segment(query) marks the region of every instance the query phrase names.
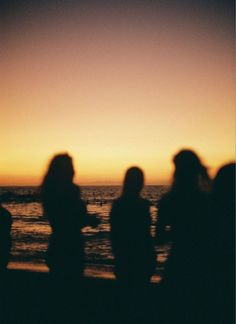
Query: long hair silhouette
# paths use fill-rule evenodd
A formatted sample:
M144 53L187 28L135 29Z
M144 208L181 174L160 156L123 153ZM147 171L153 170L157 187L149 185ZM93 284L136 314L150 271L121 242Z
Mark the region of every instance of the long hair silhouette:
M49 195L52 188L59 190L63 188L65 186L71 185L72 183L73 178L74 174L74 169L72 159L67 153L63 154L59 154L54 156L49 165L48 170L43 180L42 187L42 194L47 194L48 191Z
M123 190L122 195L125 196L138 196L140 193L143 187L144 183L144 175L142 170L138 167L132 167L128 169L125 175L123 186Z
M227 204L227 201L234 201L235 197L235 172L236 164L232 162L232 163L227 164L220 168L217 173L216 177L214 178L213 185L213 191L212 189L213 194L217 199L217 200L222 202L223 203Z
M202 264L207 262L206 248L207 243L208 215L208 198L203 189L209 186L210 180L205 167L196 153L191 150L182 150L174 156L173 161L175 169L174 173L173 182L169 192L161 198L158 204L157 224L156 235L158 244L162 244L171 241L172 245L168 259L165 266L162 283L165 294L164 300L168 300L168 307L165 315L169 320L170 323L194 323L200 322L202 318L196 308L202 309L200 305L200 287L203 287L205 282ZM162 308L165 309L166 305Z
M173 162L175 166L174 179L172 189L182 190L188 190L191 188L200 189L201 185L205 183L209 183L210 179L207 172L207 168L203 164L200 159L195 152L191 150L186 149L182 150L175 155L173 159Z
M214 300L212 313L215 314L215 323L226 323L233 324L235 321L235 173L236 163L229 163L219 169L213 181L212 196L211 223L211 255L212 265L209 279L212 283L212 300Z
M57 154L51 161L43 181L41 189L44 214L49 221L52 231L52 233L50 237L46 260L50 270L53 273L67 276L74 275L79 277L83 275L84 259L84 245L81 231L82 227L86 225L87 212L85 203L80 199L80 188L73 183L74 171L72 158L67 154Z
M142 170L137 167L132 167L127 170L124 178L122 194L118 199L113 202L112 209L110 214L111 232L111 240L113 252L115 259L115 273L118 280L122 283L135 286L148 283L154 270L155 264L154 248L150 232L151 221L149 207L150 209L150 204L148 200L141 198L140 194L144 184L144 175Z

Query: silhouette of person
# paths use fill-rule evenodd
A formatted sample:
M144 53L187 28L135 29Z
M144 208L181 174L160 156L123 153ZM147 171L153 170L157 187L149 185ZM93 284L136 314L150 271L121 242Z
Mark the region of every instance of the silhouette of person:
M212 237L212 262L212 271L213 285L216 289L213 291L217 299L216 300L217 304L213 307L218 310L216 318L216 323L235 323L234 319L235 269L235 167L235 163L230 163L220 168L213 182L212 195L212 212L211 216L212 222Z
M91 225L97 226L97 219L87 215L86 205L80 196L80 188L73 183L74 171L72 159L68 154L60 154L53 157L42 184L41 191L44 214L49 221L52 231L49 242L46 261L51 273L64 276L71 277L76 276L77 278L82 277L84 269L84 242L81 230L84 226Z
M118 321L124 323L137 323L146 321L147 311L147 307L149 307L149 283L152 275L155 269L155 256L153 239L150 232L151 221L150 212L150 204L148 200L141 198L140 194L144 184L144 175L141 169L137 167L132 167L127 170L125 177L121 196L113 202L112 208L110 213L111 239L111 244L114 257L115 274L118 285L118 298L117 303L119 316Z
M169 323L194 323L199 321L200 313L195 312L201 298L205 281L203 278L204 274L203 270L204 264L207 260L204 250L207 239L209 202L207 194L203 192L202 186L210 182L206 169L196 154L190 150L182 150L175 156L173 160L175 168L173 184L169 192L159 201L158 208L156 235L157 240L157 244L163 244L168 240L172 242L172 247L166 264L162 282L163 293L166 294L166 304L168 303L165 316L169 318Z
M8 264L10 256L10 252L12 243L11 236L11 232L12 218L10 212L0 204L0 273L3 272L6 268Z
M120 197L116 200L113 203L110 215L111 237L112 250L115 258L115 273L117 280L125 285L134 286L148 284L155 268L155 258L154 247L150 231L151 220L149 209L150 205L149 201L140 197L140 194L144 184L144 175L141 169L137 167L132 167L127 170L124 181L123 191Z

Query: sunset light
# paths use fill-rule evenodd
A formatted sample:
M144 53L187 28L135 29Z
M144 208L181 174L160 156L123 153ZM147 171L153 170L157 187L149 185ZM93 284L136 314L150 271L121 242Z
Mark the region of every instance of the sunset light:
M127 11L122 8L97 8L89 7L64 10L39 10L35 7L25 16L15 14L7 20L3 35L6 39L5 50L1 53L2 89L0 96L1 110L1 132L0 185L34 185L40 183L49 160L57 152L69 152L74 158L77 174L76 181L82 184L119 184L127 167L137 164L145 170L147 184L167 184L171 177L172 167L171 158L181 147L190 147L197 151L213 175L220 165L234 159L234 143L235 117L234 113L233 26L226 16L201 10L197 18L190 9L187 15L177 7L171 9L163 6L154 10L148 6Z
M231 0L39 0L2 0L0 11L0 76L0 140L1 144L0 165L0 323L113 324L197 324L202 323L233 324L235 320L235 79L235 1Z

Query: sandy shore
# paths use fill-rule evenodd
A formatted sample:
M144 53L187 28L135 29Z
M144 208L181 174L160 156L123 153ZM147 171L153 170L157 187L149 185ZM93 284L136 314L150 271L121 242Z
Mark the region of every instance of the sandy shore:
M196 303L192 304L182 299L181 295L176 299L177 296L173 290L166 295L163 292L161 285L152 283L147 290L137 290L133 293L127 290L122 290L114 279L106 279L86 277L81 281L75 280L65 280L52 278L47 272L40 272L21 270L8 270L7 273L0 277L0 324L48 324L59 323L68 324L72 323L91 324L146 324L150 323L167 324L197 324L201 323L214 324L229 324L234 323L234 311L231 306L233 298L225 296L227 303L221 303L217 305L213 293L206 288L201 295L194 299ZM191 321L186 317L189 308ZM166 320L169 317L173 319L170 321ZM177 317L173 315L177 313Z
M158 285L152 283L147 294L138 298L132 296L128 296L117 287L116 281L112 279L88 278L84 278L82 282L53 280L48 273L17 270L8 270L6 274L1 278L1 288L0 321L1 324L50 323L86 323L90 324L103 323L146 323L153 322L153 316L156 317L158 293ZM131 302L136 298L136 303ZM143 303L145 299L145 306Z

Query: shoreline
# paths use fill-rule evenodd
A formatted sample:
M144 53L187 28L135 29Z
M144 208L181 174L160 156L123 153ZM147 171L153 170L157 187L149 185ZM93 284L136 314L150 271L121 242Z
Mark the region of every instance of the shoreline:
M112 266L100 265L99 264L99 268L95 263L94 265L90 264L86 264L85 269L84 278L89 279L113 280L114 281L116 280L113 271L111 271ZM11 272L12 271L17 271L21 272L34 273L49 274L49 270L46 264L41 263L19 262L9 262L9 264L7 270ZM161 276L159 275L153 275L151 279L151 283L154 284L159 284L161 281Z

